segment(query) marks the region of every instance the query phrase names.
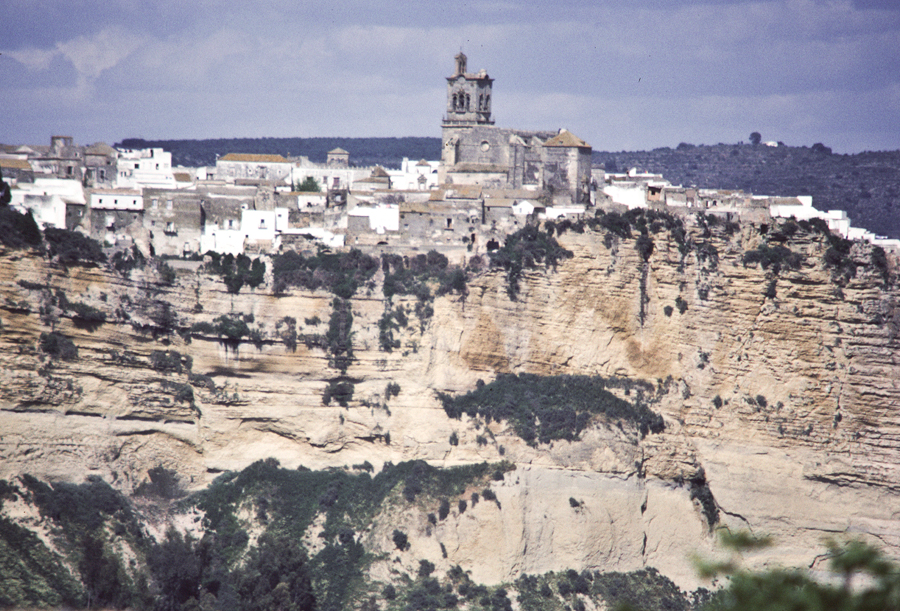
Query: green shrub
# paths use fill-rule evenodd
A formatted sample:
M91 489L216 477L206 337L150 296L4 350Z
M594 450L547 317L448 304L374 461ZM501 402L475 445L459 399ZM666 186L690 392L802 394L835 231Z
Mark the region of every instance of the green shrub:
M276 322L276 333L290 352L295 352L297 347L297 334L296 319L289 316L285 316Z
M111 264L116 271L124 275L128 275L133 269L143 269L146 264L146 259L136 245L133 245L131 250L123 250L115 252L111 259Z
M560 246L556 240L547 233L532 225L528 225L518 231L506 237L503 247L489 253L491 266L505 270L507 277L507 292L511 300L515 300L519 290L519 281L525 269L536 269L539 265L555 269L559 262L573 256L572 252Z
M323 288L343 299L350 299L360 287L370 280L378 268L378 261L355 248L347 253L333 254L322 248L315 257L305 257L291 250L273 259L274 293L282 294L292 287L300 287L312 290Z
M640 404L632 405L606 390L607 381L600 377L580 376L539 376L531 374L502 374L494 381L466 394L455 397L440 393L439 397L448 416L456 419L464 413L471 417L482 416L489 422L493 420L510 422L516 434L530 444L543 444L558 439L575 440L596 414L605 414L608 419L629 421L635 424L643 435L661 432L664 428L662 417Z
M782 268L797 269L803 264L804 258L801 254L793 252L785 246L778 245L774 246L770 246L766 244L761 244L756 249L747 251L743 255L742 262L745 267L759 263L763 269L772 268L773 272L777 274Z
M406 534L399 530L395 529L392 535L392 539L395 545L396 549L403 551L409 548L408 538Z
M255 288L264 283L266 268L264 261L260 258L252 259L240 252L236 257L230 253L223 255L209 250L206 254L211 259L203 268L208 272L220 276L223 280L229 293L238 294L241 288L245 285Z
M680 311L678 312L683 315L688 309L688 303L680 296L676 298L675 303L676 308Z
M350 302L336 297L332 302L332 312L329 322L329 326L324 338L326 349L329 354L329 366L339 370L344 373L353 361L352 328L353 319Z
M0 206L0 244L15 249L35 248L41 245L42 237L40 230L31 213L21 213L6 206Z
M155 350L151 352L150 361L152 368L157 371L166 372L181 373L183 364L186 369L190 370L192 363L192 358L189 356L183 356L178 352L173 350L167 351Z
M106 314L102 311L90 305L79 302L70 302L67 308L73 311L73 317L78 322L90 325L100 325L106 322Z
M167 286L171 286L174 284L176 277L176 272L169 264L164 261L158 261L156 265L160 284Z
M100 244L96 241L80 233L63 229L47 228L43 234L51 257L58 257L61 264L65 265L78 264L90 266L106 262L107 259Z
M337 379L335 380L330 380L323 393L322 400L324 405L330 405L332 399L336 400L341 407L347 407L353 396L354 390L354 385L350 380Z
M75 360L78 356L78 352L77 348L71 339L60 333L55 331L50 333L42 332L39 341L39 346L40 350L51 357L69 361Z

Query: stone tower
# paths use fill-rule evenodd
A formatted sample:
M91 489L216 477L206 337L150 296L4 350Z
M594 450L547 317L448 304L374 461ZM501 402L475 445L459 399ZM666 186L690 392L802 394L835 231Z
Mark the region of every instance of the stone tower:
M454 74L447 78L447 108L443 126L492 125L491 112L491 90L493 79L489 78L485 69L476 74L467 74L467 58L461 51L455 58L456 65Z

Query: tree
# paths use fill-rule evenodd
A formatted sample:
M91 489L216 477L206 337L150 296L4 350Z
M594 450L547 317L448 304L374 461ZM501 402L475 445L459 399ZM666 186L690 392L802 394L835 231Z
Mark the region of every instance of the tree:
M796 611L827 609L834 611L883 611L900 609L900 568L885 558L879 550L864 542L854 540L841 544L834 541L827 542L830 569L843 579L839 581L821 582L813 578L807 570L780 567L756 573L740 568L738 562L740 552L770 545L769 538L757 538L744 532L732 533L721 531L721 543L732 550L735 556L726 561L717 563L698 563L701 576L727 575L730 579L728 586L715 594L706 609L713 611L759 611L771 609L790 609ZM854 581L856 576L865 577Z
M750 135L749 139L751 144L755 146L755 145L759 145L761 141L761 134L755 131L750 134Z
M307 176L302 182L296 185L296 191L305 192L320 192L321 188L318 182L315 178L311 176Z
M2 174L2 169L0 169L0 207L8 206L11 201L11 190L9 184L4 181Z

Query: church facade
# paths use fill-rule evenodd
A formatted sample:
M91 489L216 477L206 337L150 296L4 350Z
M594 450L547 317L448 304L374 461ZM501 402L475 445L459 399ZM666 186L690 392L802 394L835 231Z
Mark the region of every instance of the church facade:
M567 130L549 131L528 131L495 127L491 114L493 81L483 69L477 73L467 73L467 57L461 52L455 58L455 73L447 79L447 109L442 125L442 154L439 182L443 184L476 184L492 188L538 190L555 201L587 203L590 196L591 146Z

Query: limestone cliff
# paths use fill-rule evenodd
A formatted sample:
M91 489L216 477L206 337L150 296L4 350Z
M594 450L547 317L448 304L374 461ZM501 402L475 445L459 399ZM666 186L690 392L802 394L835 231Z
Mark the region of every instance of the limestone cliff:
M794 268L745 264L744 255L771 239L750 225L738 231L702 223L688 225L686 236L653 226L651 251L600 229L569 230L558 238L574 255L551 270L526 270L514 301L502 270L485 270L469 281L467 295L438 297L427 314L397 332L400 349L380 350L378 323L386 309L378 281L352 298L354 359L343 377L319 344L302 340L325 333L333 296L324 291L274 295L271 280L256 290L230 294L220 279L185 266L168 286L152 271L134 270L130 278L102 268L60 267L21 251L0 252L0 479L29 473L43 479L78 481L95 474L129 492L157 465L175 469L199 489L221 471L241 469L257 459L276 456L284 466L322 467L423 459L436 466L508 459L518 468L494 487L502 512L486 502L439 525L447 558L435 546L417 542L429 528L422 515L401 516L424 557L447 567L460 563L478 582L497 583L528 573L567 569L629 570L652 565L686 588L698 584L687 555L714 548L698 487L708 487L722 524L773 534L781 545L751 561L815 564L823 535L847 532L873 538L900 556L896 495L898 440L897 294L865 245L855 245L849 256L858 268L851 278L824 263L828 240L820 233L799 231L781 241L805 259ZM598 375L646 382L653 409L664 415L666 431L645 436L601 417L575 441L531 446L515 435L508 423L448 418L435 392L463 393L503 372ZM226 314L240 314L254 333L238 342L190 328ZM41 335L55 330L74 341L78 359L50 358L40 347ZM355 383L349 406L323 405L323 392L337 378ZM105 313L105 322L89 323L60 302L59 294ZM279 325L288 316L298 321L300 342L284 341ZM414 305L415 299L394 297L392 306ZM400 386L399 395L384 392L390 382Z

